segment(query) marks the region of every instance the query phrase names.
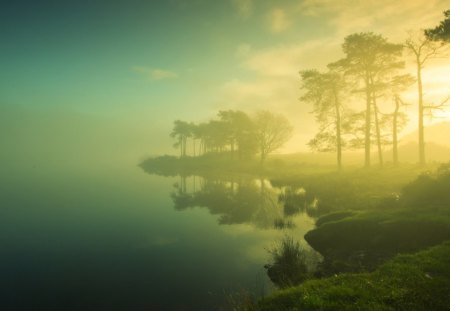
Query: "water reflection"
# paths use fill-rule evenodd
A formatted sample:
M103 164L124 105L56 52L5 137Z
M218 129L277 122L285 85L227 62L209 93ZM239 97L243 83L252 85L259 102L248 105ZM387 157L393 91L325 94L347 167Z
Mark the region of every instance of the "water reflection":
M175 209L181 211L198 207L207 208L212 215L218 215L218 223L224 225L248 223L262 229L291 229L296 227L296 217L305 213L311 217L315 213L317 206L317 200L313 197L309 197L305 189L300 187L273 187L269 180L262 178L253 178L246 176L213 177L187 176L179 175L179 181L174 184L171 196Z

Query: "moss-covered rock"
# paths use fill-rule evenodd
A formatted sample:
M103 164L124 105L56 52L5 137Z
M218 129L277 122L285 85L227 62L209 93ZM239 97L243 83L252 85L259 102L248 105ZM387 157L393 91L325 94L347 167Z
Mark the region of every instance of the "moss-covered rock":
M430 207L426 209L409 209L399 208L389 211L376 211L347 214L343 213L333 214L319 219L320 226L306 234L305 238L311 246L325 257L323 268L328 273L371 270L385 260L399 253L413 252L450 240L450 209L446 207Z

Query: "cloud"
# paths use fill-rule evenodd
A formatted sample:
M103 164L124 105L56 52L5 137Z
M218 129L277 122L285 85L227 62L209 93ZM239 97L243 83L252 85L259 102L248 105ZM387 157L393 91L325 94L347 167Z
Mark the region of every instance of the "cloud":
M282 93L287 94L284 92L290 85L286 85L286 81L267 79L258 79L255 81L245 81L238 79L233 79L226 82L222 85L222 90L226 97L236 104L247 103L247 108L254 101L254 108L257 107L271 98L275 98Z
M294 136L285 146L281 151L286 152L293 152L306 149L306 144L311 138L311 133L315 133L316 125L313 118L308 115L312 108L307 105L303 104L297 99L300 97L300 79L297 77L258 77L252 80L233 79L224 83L220 91L220 101L216 103L216 110L227 109L234 109L246 111L251 114L259 110L267 110L279 112L286 116L294 127Z
M320 39L287 45L284 44L264 49L253 51L243 62L241 66L246 69L262 75L278 77L283 76L298 77L299 70L320 67L324 67L327 63L338 60L341 52L340 41L333 39L318 40ZM335 58L329 58L334 56L336 54Z
M242 43L238 45L235 52L235 56L238 58L243 58L248 57L251 51L251 45L247 43Z
M246 19L250 17L253 13L253 0L231 0L233 6L236 12L242 19Z
M340 39L315 39L304 42L291 44L283 44L261 49L254 49L244 43L237 48L241 67L253 75L245 79L234 78L223 83L219 93L219 99L216 103L216 109L237 109L246 111L250 113L262 109L267 109L273 111L280 111L288 117L295 129L293 138L283 150L291 152L306 149L306 144L311 138L311 133L315 133L316 125L313 118L308 115L312 107L299 102L300 92L300 78L298 72L303 69L318 68L324 67L329 62L339 59L340 47ZM335 59L330 59L330 55L337 55Z
M288 116L295 128L295 138L286 146L290 150L297 150L310 139L317 126L309 114L311 107L297 100L301 96L299 70L315 68L323 71L328 63L336 61L344 56L341 47L344 37L352 33L371 31L382 34L392 42L402 42L407 36L407 30L412 29L432 27L442 20L442 12L449 5L440 0L421 0L411 1L401 0L394 2L390 0L369 0L365 1L349 0L305 0L281 4L276 8L270 8L262 17L271 32L277 34L295 27L299 27L299 41L287 41L258 48L257 44L250 45L246 43L239 45L235 51L241 69L247 71L246 75L226 81L221 87L216 105L220 109L240 109L249 112L261 109L281 111ZM443 61L437 61L439 70L427 67L424 77L430 72L431 76L435 75L435 82L432 77L427 77L426 96L428 101L433 102L448 94L448 79L443 79L448 66L443 66ZM417 100L414 86L410 92L405 93L405 99L413 103ZM414 68L408 65L407 72ZM317 35L311 35L317 28ZM437 94L438 85L441 91Z
M272 33L280 33L286 30L290 27L292 23L291 22L287 17L285 10L277 8L278 9L274 9L270 12L269 17L270 29Z
M335 30L336 35L343 36L356 32L371 31L383 33L392 39L398 40L403 38L406 30L421 27L425 28L433 26L439 21L443 10L449 7L447 1L441 0L401 0L397 1L385 0L369 0L365 1L345 0L338 1L332 0L303 0L294 10L305 16L314 16L328 21L327 23Z
M151 68L139 66L133 66L131 69L132 71L142 75L152 80L160 80L171 79L175 79L179 77L178 74L172 71L154 68Z

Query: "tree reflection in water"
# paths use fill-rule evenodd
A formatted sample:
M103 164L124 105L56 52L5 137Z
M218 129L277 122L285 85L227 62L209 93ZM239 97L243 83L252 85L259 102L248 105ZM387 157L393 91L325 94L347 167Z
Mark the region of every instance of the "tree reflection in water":
M184 176L179 175L179 182L174 184L174 190L171 194L175 209L180 211L196 207L207 208L212 215L219 215L219 224L252 224L259 228L264 229L274 228L278 229L295 228L295 217L305 213L310 216L314 215L317 199L309 196L304 188L284 187L280 188L272 186L269 180L262 178L257 179L243 176L215 177Z

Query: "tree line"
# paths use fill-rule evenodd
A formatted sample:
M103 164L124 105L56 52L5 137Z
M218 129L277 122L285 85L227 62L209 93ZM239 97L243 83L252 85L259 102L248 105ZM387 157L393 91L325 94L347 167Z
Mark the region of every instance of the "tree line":
M293 129L287 118L280 114L273 113L268 111L259 111L254 116L250 116L245 112L237 110L224 110L217 113L217 118L201 123L196 123L179 120L174 121L174 125L170 136L176 140L174 147L179 148L180 154L180 158L184 158L189 155L194 157L214 153L229 153L231 159L243 160L259 155L262 162L266 159L269 154L281 148L292 136Z
M328 64L325 72L316 69L300 70L302 96L299 101L313 106L313 113L320 128L308 145L311 149L318 151L335 152L338 168L342 168L342 153L344 149L364 149L364 166L371 166L372 147L375 146L379 166L382 167L385 161L383 157L383 145L392 145L392 163L398 166L398 134L406 125L408 121L407 115L404 111L409 104L404 101L402 94L416 83L417 89L418 142L419 164L426 165L424 117L433 115L433 111L446 109L450 96L444 98L438 103L425 102L422 78L422 70L431 59L441 56L450 41L450 9L444 12L445 18L440 24L415 35L411 35L402 43L391 43L382 35L371 32L356 33L346 36L342 45L344 57ZM248 159L258 154L263 162L270 153L281 148L292 135L293 128L284 116L266 111L261 111L252 117L242 111L234 110L219 111L216 119L197 124L180 120L175 121L171 136L176 139L174 147L179 148L181 158L188 156L188 145L191 146L191 156L198 156L210 153L229 153L232 159ZM416 71L414 76L405 72L404 52L412 56ZM355 108L355 102L360 102L359 108Z
M345 38L342 47L345 57L327 65L327 70L322 72L314 69L300 71L302 95L300 101L313 105L313 113L319 125L319 131L308 144L314 150L336 152L337 164L340 169L342 165L342 149L363 148L365 152L365 167L371 166L371 146L376 145L380 167L384 162L382 148L383 144L392 144L394 165L398 165L398 133L406 125L407 117L403 110L406 105L402 98L402 93L415 83L417 84L418 103L419 163L425 165L424 118L426 114L432 115L433 111L445 107L450 97L444 98L439 104L425 104L422 77L422 70L429 60L440 55L450 39L450 9L445 13L445 20L433 29L427 29L417 37L412 35L402 44L393 44L381 35L370 32L351 34ZM401 72L405 67L403 51L413 55L416 71L416 76ZM355 111L349 107L349 102L354 102L355 98L363 101L363 109ZM381 111L379 103L388 101L392 103L390 110Z

